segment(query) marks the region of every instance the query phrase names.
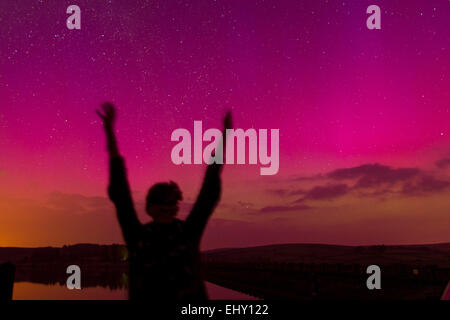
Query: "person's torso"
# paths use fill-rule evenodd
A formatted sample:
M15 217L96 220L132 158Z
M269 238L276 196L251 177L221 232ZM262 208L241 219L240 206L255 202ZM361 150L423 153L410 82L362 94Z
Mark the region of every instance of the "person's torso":
M186 229L184 221L176 220L170 224L159 224L153 222L143 226L137 238L136 245L129 247L130 255L130 295L142 296L149 297L150 296L162 299L204 298L205 294L203 285L200 275L200 255L197 244Z

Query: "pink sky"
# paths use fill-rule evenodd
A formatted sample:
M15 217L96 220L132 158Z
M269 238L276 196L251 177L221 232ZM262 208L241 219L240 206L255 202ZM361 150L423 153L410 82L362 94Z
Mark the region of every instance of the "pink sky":
M119 107L117 128L120 148L126 159L135 199L143 220L143 197L152 183L171 179L178 182L185 193L184 213L194 200L202 179L205 166L175 166L170 158L172 131L178 128L193 130L193 120L202 120L205 128L220 128L225 110L232 109L236 128L280 129L280 171L275 177L259 176L259 165L227 166L223 173L223 196L203 241L204 248L290 242L315 242L353 244L382 243L421 243L450 241L450 187L449 76L450 11L448 1L410 1L405 9L403 1L377 1L382 10L382 30L368 30L365 25L367 1L267 1L263 3L252 1L201 1L197 3L166 1L76 1L82 11L82 30L68 30L65 25L65 4L55 0L42 3L38 1L2 2L0 8L2 27L0 31L0 245L31 246L58 245L81 242L109 243L122 241L112 205L106 199L107 157L102 129L94 110L101 101L112 100Z

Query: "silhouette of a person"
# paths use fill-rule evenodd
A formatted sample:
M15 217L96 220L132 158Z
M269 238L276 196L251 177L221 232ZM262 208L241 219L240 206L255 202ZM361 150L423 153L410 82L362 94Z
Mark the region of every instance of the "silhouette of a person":
M201 277L200 264L200 241L208 220L219 201L221 192L221 181L220 176L223 165L214 163L209 165L198 197L189 215L185 221L175 218L179 209L178 203L182 198L182 193L178 186L175 182L163 183L157 183L149 189L146 199L146 212L153 218L152 222L144 225L140 223L137 217L130 190L123 158L119 153L114 131L114 124L116 117L115 107L110 103L103 103L101 112L96 110L97 114L102 118L107 138L110 168L110 180L108 190L108 195L116 207L117 215L129 253L130 274L129 283L129 297L133 300L151 299L156 300L181 300L185 299L194 300L200 300L207 299L207 294ZM231 115L229 111L224 120L224 128L222 142L225 151L225 140L226 129L231 127Z

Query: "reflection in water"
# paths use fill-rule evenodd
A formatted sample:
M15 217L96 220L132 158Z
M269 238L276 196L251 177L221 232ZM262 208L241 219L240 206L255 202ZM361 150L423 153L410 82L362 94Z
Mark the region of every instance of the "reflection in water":
M64 285L58 283L52 284L47 284L28 282L17 282L14 284L13 299L16 300L122 300L127 299L127 290L124 288L111 289L107 287L96 286L94 287L86 287L79 290L70 290ZM210 299L228 299L232 300L241 299L241 300L256 299L256 298L207 282L206 285Z
M114 263L84 263L81 261L73 264L78 264L83 271L81 279L81 290L69 290L66 286L66 281L68 276L66 272L67 264L57 263L38 264L36 263L22 264L17 267L13 292L13 299L18 300L52 300L56 299L61 300L75 300L79 299L86 300L122 300L128 298L128 266L126 262ZM254 297L229 289L206 282L205 282L210 299L255 299Z
M64 285L58 284L53 284L49 285L45 284L28 282L16 282L14 285L13 296L13 300L122 300L127 298L127 294L126 290L122 289L113 290L111 289L99 286L82 288L81 290L70 290Z

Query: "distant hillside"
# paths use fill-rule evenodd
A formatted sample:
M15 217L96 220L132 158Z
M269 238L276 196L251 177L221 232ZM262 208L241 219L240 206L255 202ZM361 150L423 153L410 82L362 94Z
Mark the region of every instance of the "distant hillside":
M416 266L434 265L446 268L450 267L450 242L440 244L418 245L388 245L366 246L349 246L318 244L281 244L241 248L227 248L211 250L203 252L203 256L209 260L229 262L250 263L268 262L285 263L303 263L307 264L318 263L341 264L372 264L377 263L385 265L390 264L412 264ZM117 244L109 245L85 244L77 244L68 246L58 247L25 248L15 247L0 247L0 262L10 261L17 264L21 264L54 262L54 263L79 260L87 262L123 262L127 257L126 246Z
M318 263L341 264L353 264L355 263L368 265L377 263L385 265L396 264L411 264L417 266L435 265L444 268L450 267L450 243L443 243L441 244L417 245L388 245L366 246L349 246L318 244L282 244L242 248L231 248L211 250L204 252L204 257L210 260L228 262L251 263L271 262L284 263L302 263L309 264Z
M422 300L426 299L439 300L450 278L450 243L427 245L388 245L366 246L348 246L317 244L282 244L243 248L211 250L203 254L205 280L212 283L263 299L316 300L321 299L384 300ZM367 277L367 267L374 264L382 269L382 290L368 290L366 285Z
M20 260L27 256L31 255L31 253L34 248L30 248L10 247L0 247L0 263L7 262L5 261L15 262Z
M110 245L84 244L73 245L60 247L45 247L31 248L9 247L0 247L0 263L8 261L17 264L32 264L46 263L50 262L54 263L77 262L120 262L127 258L127 255L125 246L116 244Z
M264 299L298 299L302 300L327 299L388 300L393 299L439 299L450 279L450 242L441 244L421 245L346 246L319 244L281 244L242 248L226 248L207 251L202 253L204 279L217 285ZM127 259L128 255L124 245L77 244L58 248L53 247L33 248L0 248L0 262L11 261L16 265L15 281L63 285L67 279L66 266L72 264L78 264L83 271L82 287L104 286L112 289L126 288L128 267ZM367 278L366 267L373 264L379 265L383 275L383 290L367 291L366 282Z

